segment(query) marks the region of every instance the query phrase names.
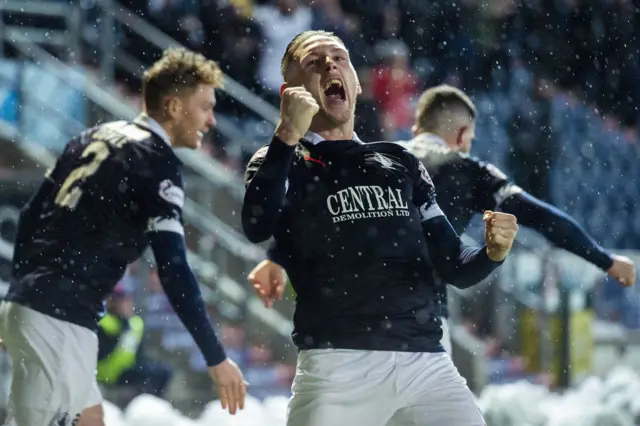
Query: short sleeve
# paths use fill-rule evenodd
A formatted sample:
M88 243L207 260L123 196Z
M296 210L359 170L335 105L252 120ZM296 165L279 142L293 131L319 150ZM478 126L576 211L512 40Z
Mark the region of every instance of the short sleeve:
M436 196L435 187L431 178L426 168L420 160L412 154L408 153L413 161L414 163L414 180L413 201L419 210L422 223L436 217L444 215L436 201Z

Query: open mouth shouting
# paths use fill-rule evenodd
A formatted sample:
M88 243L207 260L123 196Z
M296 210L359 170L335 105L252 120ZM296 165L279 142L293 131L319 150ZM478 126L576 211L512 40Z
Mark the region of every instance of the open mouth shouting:
M326 82L324 86L324 94L328 104L333 105L337 105L346 103L346 93L342 81L334 78Z

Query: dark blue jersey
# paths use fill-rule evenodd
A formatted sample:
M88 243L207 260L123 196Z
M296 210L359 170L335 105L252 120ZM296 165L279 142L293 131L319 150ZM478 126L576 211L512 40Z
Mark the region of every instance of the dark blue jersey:
M103 310L104 299L113 289L128 264L138 259L148 245L147 231L164 230L182 233L182 208L184 197L181 163L166 140L147 126L143 120L111 122L90 129L70 141L34 196L21 212L13 262L13 276L7 299L56 318L94 329Z
M424 165L432 178L438 193L438 203L458 234L462 234L474 215L482 213L486 210L502 211L516 216L520 224L535 229L556 245L578 255L606 271L613 263L612 257L590 237L580 227L572 218L555 208L527 194L494 165L463 153L450 150L441 139L434 135L426 133L400 144L415 155ZM447 317L446 300L446 291L443 291L443 314Z
M438 138L429 134L423 134L411 140L401 144L414 154L424 165L432 178L438 193L438 201L443 211L449 219L457 233L462 234L475 214L488 210L496 210L503 200L515 193L523 191L518 187L512 184L504 173L495 166L463 153L452 151Z
M246 176L247 188L242 212L243 230L254 243L275 236L275 247L269 250L271 258L285 267L296 293L293 340L300 349L323 348L339 348L427 352L441 351L440 300L434 277L438 275L461 287L471 286L485 277L499 265L489 260L484 248L469 248L462 243L436 203L434 187L427 172L415 156L397 144L389 143L363 144L357 141L326 141L315 144L305 139L293 149L275 137L270 145L259 150L249 163Z

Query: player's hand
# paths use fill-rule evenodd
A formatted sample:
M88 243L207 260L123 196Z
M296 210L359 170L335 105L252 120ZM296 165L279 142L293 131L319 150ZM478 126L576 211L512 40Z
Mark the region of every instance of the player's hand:
M228 410L230 414L235 415L238 409L243 410L248 383L244 379L243 375L236 363L228 358L226 360L217 365L212 367L208 367L209 375L216 385L221 403L223 409Z
M286 284L286 277L285 270L279 265L269 260L264 260L253 269L248 276L248 281L252 284L258 295L263 301L266 308L270 308L274 299L282 299Z
M634 262L626 256L617 255L613 255L613 265L608 269L607 273L618 281L624 286L626 287L634 285L636 278L636 268Z
M295 146L306 133L309 129L313 118L319 110L319 105L310 93L304 86L298 86L294 87L287 87L283 92L281 97L280 116L280 120L276 129L275 135L286 143L291 146Z
M510 214L499 212L485 211L483 215L483 220L485 223L485 242L487 249L487 254L490 259L496 262L503 261L506 257L511 248L516 236L518 229L517 220L515 216Z

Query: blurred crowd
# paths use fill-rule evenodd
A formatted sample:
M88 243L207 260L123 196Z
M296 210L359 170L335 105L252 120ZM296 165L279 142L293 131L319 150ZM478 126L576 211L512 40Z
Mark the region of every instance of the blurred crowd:
M130 265L126 273L107 302L107 317L114 317L125 322L131 322L131 318L138 318L145 330L135 349L129 366L112 375L103 374L101 362L107 358L114 346L111 340L122 340L127 333L123 332L110 338L107 334L107 323L103 317L99 333L100 348L98 376L104 386L126 386L132 388L131 397L140 392L171 399L181 398L172 391L171 381L175 380L172 365L188 375L207 377L205 360L188 332L174 312L162 288L155 268L141 260ZM209 305L209 314L217 328L219 337L229 357L239 365L251 387L251 395L260 399L276 395L288 396L292 378L295 372L294 366L276 360L268 342L248 338L242 319L227 318L218 311L215 305ZM203 389L192 389L196 399L211 398L211 386L205 381ZM178 386L178 393L184 393L184 387ZM126 404L127 400L114 402Z
M517 2L512 0L462 0L458 2L428 2L416 0L131 0L125 3L167 33L186 45L220 61L225 72L244 85L255 90L265 98L277 103L280 84L279 61L289 40L297 33L310 29L323 29L333 31L344 40L351 52L354 65L367 83L364 100L372 100L378 114L368 114L371 121L361 132L366 134L363 139L396 138L404 135L412 120L412 101L425 86L448 80L471 92L485 91L497 88L508 90L510 70L523 64L561 89L573 92L606 115L613 115L626 127L637 127L640 116L635 106L640 99L639 10L631 0L529 0Z

